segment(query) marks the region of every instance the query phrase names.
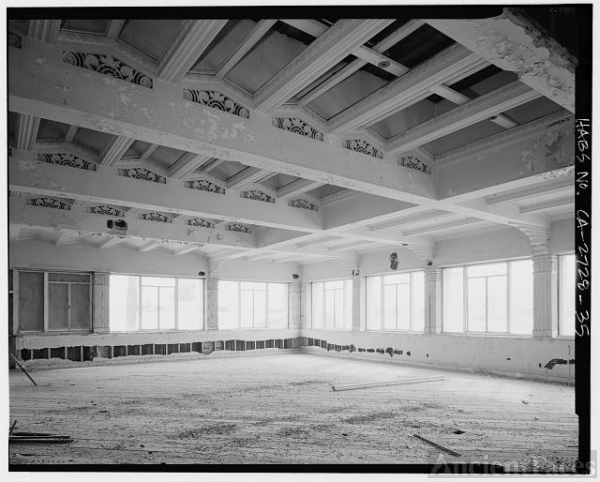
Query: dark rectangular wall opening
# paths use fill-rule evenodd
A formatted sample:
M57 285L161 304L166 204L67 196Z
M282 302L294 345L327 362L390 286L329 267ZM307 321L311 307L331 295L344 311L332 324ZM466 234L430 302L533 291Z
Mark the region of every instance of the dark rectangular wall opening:
M191 346L192 346L192 351L201 353L203 351L202 348L202 342L193 342Z
M246 343L246 350L255 350L256 346L256 343L253 341L249 341L247 342Z
M265 347L265 341L257 341L256 344L256 349L264 349Z
M127 347L123 345L119 346L117 346L113 347L113 356L116 357L121 357L126 356L127 352Z
M83 346L83 361L92 361L93 359L93 352L92 347L87 346Z
M272 339L268 340L266 340L266 348L274 348L275 346L275 341Z
M279 339L277 340L275 340L275 348L279 349L283 349L283 340Z
M215 341L215 351L219 351L224 350L224 342L220 340L221 341Z
M153 349L153 344L145 344L141 346L141 351L142 355L152 355L154 350Z
M76 346L74 347L68 347L67 350L67 358L72 361L81 361L81 346Z
M179 353L179 344L168 344L168 354Z
M235 351L235 340L229 340L225 341L225 350L231 351Z
M179 352L182 353L189 353L191 350L191 344L189 343L180 343L179 346Z
M48 349L46 348L42 349L34 349L33 352L33 359L48 359Z
M66 358L65 353L65 347L61 347L59 348L51 348L50 351L50 358L57 358L64 359Z
M27 361L31 359L32 357L32 355L31 350L27 349L24 349L20 350L20 356L21 360Z
M156 344L154 345L155 349L155 354L160 355L165 355L166 353L166 345L164 344Z
M135 356L140 355L140 345L128 345L127 348L127 355L129 356L133 355Z
M246 343L242 340L236 340L235 343L235 350L238 351L245 351L246 349Z

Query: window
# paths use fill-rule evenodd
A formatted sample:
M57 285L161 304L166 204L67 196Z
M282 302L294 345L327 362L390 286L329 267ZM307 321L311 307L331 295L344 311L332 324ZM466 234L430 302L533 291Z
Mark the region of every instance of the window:
M421 270L417 272L403 273L381 276L367 277L367 329L390 331L394 330L415 331L424 331L424 274Z
M166 330L198 330L203 328L203 281L198 279L117 275L110 275L110 285L109 322L111 331Z
M18 304L19 332L74 332L89 331L91 327L91 275L87 273L28 271L18 270Z
M284 283L270 283L227 281L219 281L218 292L219 318L219 328L224 330L231 329L275 329L288 327L288 285Z
M454 332L531 334L533 327L533 273L531 260L518 261L461 267L443 269L443 332Z
M559 335L573 337L575 334L575 298L576 278L575 255L565 255L559 257Z
M312 283L312 327L324 329L351 329L352 323L352 280L339 280L333 281Z

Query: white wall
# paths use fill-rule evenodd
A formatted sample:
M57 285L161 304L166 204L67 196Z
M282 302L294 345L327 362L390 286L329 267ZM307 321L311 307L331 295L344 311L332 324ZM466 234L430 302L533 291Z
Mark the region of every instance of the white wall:
M295 274L300 274L301 270L299 265L290 263L273 263L269 261L244 261L237 259L225 262L219 269L217 275L219 279L242 280L255 281L290 282L294 281L292 275Z

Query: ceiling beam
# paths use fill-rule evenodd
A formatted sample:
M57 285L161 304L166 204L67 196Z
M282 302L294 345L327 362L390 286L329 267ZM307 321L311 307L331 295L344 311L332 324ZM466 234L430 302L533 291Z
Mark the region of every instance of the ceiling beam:
M450 229L454 229L473 224L474 223L480 223L483 221L480 219L468 218L464 218L442 223L436 223L432 225L413 229L404 231L403 234L408 237L413 236L420 236Z
M121 159L135 141L135 139L124 136L114 136L99 156L100 165L107 166L112 166Z
M194 65L205 51L227 22L227 20L184 20L177 39L169 47L158 62L158 77L163 80L177 84L181 81Z
M319 187L325 184L323 183L310 180L306 179L298 179L276 190L276 198L283 200L288 199L294 196L301 194Z
M367 64L367 60L360 57L353 61L328 79L320 84L315 88L301 98L298 103L301 105L306 105L326 92L360 69ZM364 54L363 56L370 60L374 60L378 54L385 51L415 31L423 25L425 21L419 20L411 20L373 47L372 51L373 55L368 55ZM369 53L370 49L363 46L357 50Z
M127 21L123 19L114 19L110 21L105 36L108 38L117 38L120 34L124 25Z
M74 233L70 231L65 231L67 232L62 232L59 238L55 241L55 245L58 247L62 247L66 245L70 241L74 234Z
M175 255L181 255L190 253L198 250L201 246L195 244L191 244L183 247L172 253Z
M30 19L28 23L28 36L33 39L41 41L50 44L55 44L58 38L60 28L61 20L41 19Z
M168 177L175 179L181 179L194 171L210 159L210 157L191 153L186 153L171 166L168 171Z
M121 243L124 239L118 236L110 236L109 238L98 246L99 249L106 249L111 248Z
M574 196L568 196L555 199L547 200L525 206L521 206L519 209L520 212L524 214L535 213L539 213L549 209L557 208L562 207L573 207L575 200Z
M491 205L517 201L545 194L549 194L565 190L574 191L574 176L565 176L564 178L560 178L552 182L542 183L514 190L507 191L491 195L484 198L487 204Z
M419 125L392 138L386 144L387 151L396 154L405 152L442 137L465 128L540 97L539 93L518 81L509 84L468 102Z
M487 63L460 45L453 45L425 62L410 70L406 74L371 94L351 107L333 117L329 122L330 133L336 135L373 123L413 104L429 96L431 87L442 84L455 77L466 70L479 67L483 68Z
M40 118L32 115L20 114L18 117L18 122L16 142L16 149L32 151L36 141L40 123Z
M138 252L148 252L162 246L163 242L158 240L153 240L149 242L138 248L137 249Z
M392 19L370 19L366 20L350 19L343 19L338 21L323 34L313 42L297 57L266 83L255 95L255 107L259 110L268 112L280 106L311 83L344 58L366 42L393 21Z
M401 226L429 221L433 219L438 220L445 217L452 216L452 213L439 210L430 210L432 211L418 213L410 216L401 217L378 223L367 226L370 231L377 231L390 228L391 227Z
M222 63L215 73L216 76L223 77L241 61L246 54L264 37L277 21L277 20L272 19L270 20L260 20L249 34L245 38L235 51Z
M265 176L265 172L260 169L252 167L248 167L246 168L227 179L227 187L231 189L240 189L249 184L256 182Z
M552 37L539 29L537 24L516 8L505 8L500 16L490 18L462 20L457 19L427 20L430 25L441 32L503 70L515 72L523 83L571 112L575 112L575 75L576 61L570 53Z

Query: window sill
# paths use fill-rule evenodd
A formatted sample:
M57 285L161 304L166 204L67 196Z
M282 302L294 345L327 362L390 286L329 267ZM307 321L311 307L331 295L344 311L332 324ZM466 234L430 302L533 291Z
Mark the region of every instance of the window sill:
M460 337L485 338L506 338L515 339L519 338L526 339L533 339L533 335L516 334L504 333L479 333L473 332L461 333L442 332L436 334L438 335L451 336Z

